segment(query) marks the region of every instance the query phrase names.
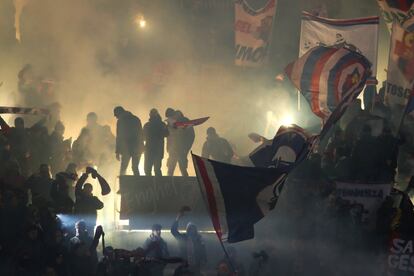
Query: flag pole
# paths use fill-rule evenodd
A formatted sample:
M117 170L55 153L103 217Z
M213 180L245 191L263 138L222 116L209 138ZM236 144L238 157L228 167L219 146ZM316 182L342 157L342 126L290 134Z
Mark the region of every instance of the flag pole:
M218 237L219 242L222 249L233 273L237 273L235 266L230 258L228 253L221 238L218 234L213 224L213 227L217 237ZM209 206L205 197L201 186L201 182L199 176L199 175L197 172L197 167L195 157L191 150L191 154L195 171L198 185L200 190L201 196L207 209L208 210L209 210ZM208 212L209 214L210 216L210 212Z

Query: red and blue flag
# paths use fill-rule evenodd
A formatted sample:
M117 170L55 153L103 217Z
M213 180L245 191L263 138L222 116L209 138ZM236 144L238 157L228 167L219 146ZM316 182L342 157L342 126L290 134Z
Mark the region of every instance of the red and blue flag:
M292 82L295 87L300 90L311 106L312 111L319 117L326 121L329 117L344 99L356 98L363 89L367 80L371 75L371 64L363 55L344 47L339 48L333 47L318 46L310 50L296 61L290 64L286 67L285 72Z
M286 177L287 171L279 168L270 168L242 167L218 162L193 155L193 160L202 195L204 199L212 221L213 226L218 237L222 241L233 243L254 238L254 224L263 218L268 212L274 208L275 197L278 197L279 193L280 183L283 183Z

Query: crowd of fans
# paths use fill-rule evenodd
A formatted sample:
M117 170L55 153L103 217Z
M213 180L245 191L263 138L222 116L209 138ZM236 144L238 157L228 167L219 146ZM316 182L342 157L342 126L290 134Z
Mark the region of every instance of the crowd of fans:
M92 112L87 115L87 122L76 141L64 140L64 124L57 119L52 129L48 125L50 120L42 119L27 128L23 117L17 117L12 128L3 123L0 135L0 252L0 275L162 275L167 263L178 263L175 275L200 275L207 260L206 248L195 224L188 224L185 233L178 232L178 225L187 208L181 210L171 228L171 233L181 245L180 259L170 256L167 244L161 236L162 225L154 224L151 235L141 248L131 251L116 249L104 244L104 232L101 226L96 227L97 210L104 208L104 204L93 193L93 186L86 181L90 176L100 184L102 197L111 193L111 186L93 166L104 168L113 164L113 156L121 161L120 174L125 174L130 161L134 175L141 175L138 167L141 154L144 154L144 171L146 175L162 176L161 167L166 140L168 176L173 176L177 163L182 176L188 176L188 155L195 138L194 128L178 128L175 123L190 121L180 111L169 108L165 111L166 123L155 108L149 112L149 121L142 126L140 119L119 105L113 110L117 121L116 136L109 127L99 124L97 114ZM403 128L399 128L398 120L394 116L398 113L376 101L371 108L361 109L361 102L357 100L333 130L328 140L321 143L319 148L290 177L287 183L284 202L276 207L281 210L289 210L288 217L274 234L291 242L288 257L276 259L263 251L254 254L253 262L247 272L238 260L236 251L230 247L216 268L218 275L258 275L334 275L340 271L340 275L378 275L385 270L383 258L392 233L406 234L414 231L414 216L413 207L407 193L411 187L394 189L378 211L375 227L369 228L362 219L363 208L357 204L343 200L335 192L334 181L370 184L400 182L405 184L412 175L410 162L414 153L411 128L411 118L407 118ZM205 157L231 164L235 154L229 142L218 135L214 128L209 128L202 152ZM61 219L65 216L71 216L76 224L64 224ZM103 255L99 262L97 248L102 241ZM379 260L373 265L365 265L372 260ZM350 254L354 249L359 254Z

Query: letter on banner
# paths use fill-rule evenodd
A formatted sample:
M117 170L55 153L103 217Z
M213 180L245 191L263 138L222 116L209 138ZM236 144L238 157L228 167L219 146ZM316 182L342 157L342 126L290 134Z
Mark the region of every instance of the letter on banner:
M260 67L267 61L272 34L272 29L276 8L276 0L269 0L265 6L258 10L254 10L247 4L245 0L237 0L235 3L235 55L235 64L240 66L253 67Z

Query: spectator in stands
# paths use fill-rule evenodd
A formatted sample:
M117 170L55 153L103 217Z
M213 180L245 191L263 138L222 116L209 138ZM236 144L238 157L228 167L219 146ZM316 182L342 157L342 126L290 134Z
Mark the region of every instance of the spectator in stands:
M202 157L209 158L220 162L227 163L231 163L232 158L234 153L232 148L227 140L219 136L216 131L212 126L207 129L207 137L206 141L203 146L202 151Z
M152 232L149 238L145 242L143 248L146 254L146 257L155 259L155 261L148 264L146 270L150 271L151 275L158 276L162 276L165 267L164 263L160 262L161 260L169 257L169 253L167 244L161 236L162 225L157 224L152 225Z
M50 161L52 173L56 174L64 169L65 164L69 161L70 157L69 154L71 150L71 146L69 142L65 142L64 137L65 127L61 121L58 121L55 126L53 131L49 138L49 143Z
M32 175L27 181L27 187L31 190L32 204L39 207L43 205L44 206L51 202L50 192L51 190L53 180L51 176L50 170L50 166L46 164L42 164L39 169L37 173Z
M94 233L94 228L96 224L97 214L97 210L103 209L104 205L103 202L93 195L93 186L89 183L85 183L89 175L91 175L93 179L97 179L101 187L101 194L105 195L109 194L111 190L109 185L105 179L94 169L90 167L87 167L85 172L79 179L76 184L75 191L76 200L75 205L74 211L76 215L83 219L86 225L87 229L90 233Z
M197 226L192 223L188 223L186 229L186 233L180 233L178 230L179 221L183 216L186 211L190 211L189 207L183 207L179 212L176 219L171 228L171 233L180 243L182 257L186 259L188 263L190 271L196 275L199 275L202 267L207 261L206 256L206 250L202 238L198 232Z
M72 214L74 205L74 201L71 198L69 194L69 186L67 182L67 176L63 173L57 173L55 181L53 181L51 189L51 197L53 201L54 207L57 214Z
M25 127L24 118L19 117L14 120L15 127L10 129L8 139L10 144L11 150L12 155L14 156L18 163L21 170L23 176L28 176L29 172L29 161L30 153L29 148L29 142L30 140L29 135Z

